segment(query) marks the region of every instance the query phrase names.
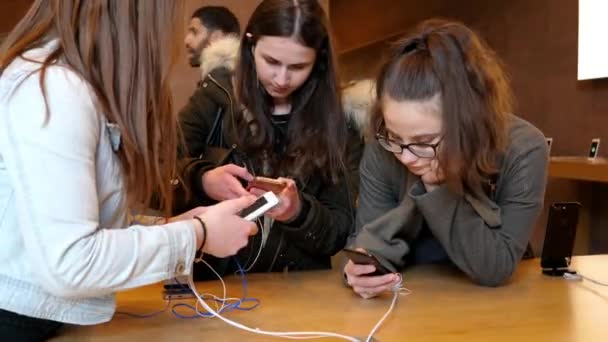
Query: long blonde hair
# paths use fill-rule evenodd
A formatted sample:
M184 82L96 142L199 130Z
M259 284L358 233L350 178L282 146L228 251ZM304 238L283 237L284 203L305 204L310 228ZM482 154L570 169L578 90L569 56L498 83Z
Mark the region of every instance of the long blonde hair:
M46 101L46 91L44 81L46 69L60 59L90 84L107 119L120 127L122 144L119 153L127 185L127 204L131 206L149 203L153 193L158 190L166 211L171 208L172 193L169 181L173 176L176 162L177 124L171 106L171 97L169 81L171 70L179 55L179 35L182 29L183 15L183 0L35 0L28 12L8 36L0 48L0 73L15 59L28 50L42 45L49 39L57 38L60 44L41 65L40 85Z

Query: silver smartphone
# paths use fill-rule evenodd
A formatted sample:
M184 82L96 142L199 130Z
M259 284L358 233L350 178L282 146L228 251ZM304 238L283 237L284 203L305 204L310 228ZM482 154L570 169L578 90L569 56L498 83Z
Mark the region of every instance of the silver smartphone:
M550 157L551 153L551 149L553 140L551 137L547 137L546 139L548 150L548 154Z

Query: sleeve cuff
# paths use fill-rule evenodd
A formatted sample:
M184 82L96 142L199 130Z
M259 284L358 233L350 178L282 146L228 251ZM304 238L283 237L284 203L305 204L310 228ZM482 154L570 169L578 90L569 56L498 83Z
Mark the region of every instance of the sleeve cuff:
M416 199L428 194L424 185L424 184L419 180L413 184L409 190L409 194L411 198Z
M290 227L295 228L302 226L305 222L309 214L311 206L309 201L303 196L300 196L302 206L300 211L298 215L294 218L286 222L284 222L284 224Z
M189 275L192 271L192 266L194 262L196 250L196 230L194 222L190 220L175 222L158 228L161 229L167 229L170 237L169 240L171 251L167 266L169 274L173 274L173 276Z
M193 167L191 175L191 181L193 185L194 193L198 194L204 198L208 197L205 190L203 186L202 179L203 175L208 171L214 168L212 164L208 163L201 162L201 163Z
M409 190L409 195L415 202L418 207L425 208L432 206L432 208L440 208L449 203L454 203L457 199L457 195L450 191L450 190L446 184L439 185L437 188L430 192L427 192L426 189L421 181L418 181L413 184Z

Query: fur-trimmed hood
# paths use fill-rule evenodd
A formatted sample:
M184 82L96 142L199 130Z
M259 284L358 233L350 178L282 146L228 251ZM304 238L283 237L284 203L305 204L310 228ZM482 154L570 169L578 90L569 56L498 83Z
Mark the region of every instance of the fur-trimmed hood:
M346 115L357 127L359 131L363 134L367 132L371 115L376 100L375 83L372 79L362 79L362 80L350 82L342 91L342 101L343 109Z
M202 50L201 57L201 63L200 67L201 71L202 79L213 70L221 67L226 68L230 71L234 71L238 54L240 43L239 37L235 35L227 35L213 42L207 47Z

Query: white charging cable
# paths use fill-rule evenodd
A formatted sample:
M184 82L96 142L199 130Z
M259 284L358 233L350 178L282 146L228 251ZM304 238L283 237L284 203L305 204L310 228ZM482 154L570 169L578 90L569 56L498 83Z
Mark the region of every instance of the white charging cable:
M354 342L363 342L359 339L354 337L331 332L317 332L313 331L309 332L277 332L267 331L257 328L251 328L242 324L235 322L224 317L212 309L199 294L193 281L192 274L188 275L188 283L192 291L198 300L197 307L199 302L207 312L220 319L226 323L234 327L253 333L270 336L292 339L314 339L330 337L338 338L344 340ZM374 334L390 314L395 307L399 294L410 294L411 291L402 287L402 280L400 275L400 281L392 291L394 294L390 307L381 319L374 327L366 340L367 342L371 341ZM216 273L220 279L219 275L206 263L204 263Z
M225 307L227 302L236 301L234 302L241 300L237 298L227 298L227 289L225 283L223 279L215 269L204 260L200 258L200 262L203 262L219 279L222 286L223 292L223 297L221 298L209 293L203 293L201 297L203 298L207 297L211 297L215 301L216 305L216 311L221 312ZM198 299L195 308L196 312L200 315L198 308L199 303ZM193 290L191 286L191 289L198 298L198 293L194 292L194 288ZM192 276L189 276L189 282L192 278ZM221 303L221 307L218 307L219 303Z
M401 274L398 274L399 280L396 286L392 289L393 294L393 298L391 304L389 308L382 318L378 322L374 327L368 336L365 342L370 342L378 329L390 314L394 308L396 304L399 294L408 295L412 293L412 291L402 286L403 279Z
M249 265L245 265L246 269L244 271L245 273L250 271L254 266L257 262L261 254L263 247L265 246L266 240L268 236L268 232L265 232L264 222L260 219L258 218L256 223L260 228L261 226L262 234L259 250L253 262ZM209 265L206 266L210 267Z
M566 272L562 275L566 280L575 281L580 281L585 280L600 286L608 286L608 284L596 280L585 276L579 273L571 272Z

